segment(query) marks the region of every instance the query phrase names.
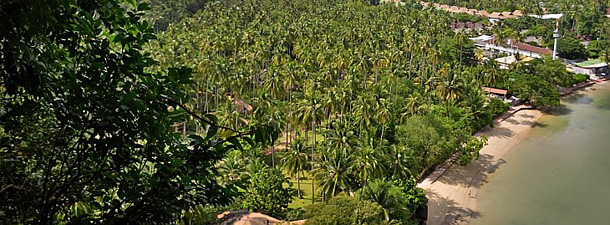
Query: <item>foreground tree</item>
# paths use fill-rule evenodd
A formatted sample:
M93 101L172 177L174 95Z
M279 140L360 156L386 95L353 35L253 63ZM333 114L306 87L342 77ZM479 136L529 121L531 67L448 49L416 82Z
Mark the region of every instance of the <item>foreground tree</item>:
M1 223L92 223L124 224L129 223L169 223L181 218L182 210L200 204L226 204L230 201L229 191L215 180L213 166L228 149L239 146L238 137L264 140L265 135L260 128L256 135L218 126L214 117L197 115L183 105L186 100L185 85L190 84L190 68L171 68L166 71L147 71L156 62L141 52L142 45L156 37L147 22L141 19L145 4L136 5L135 1L103 1L47 0L41 1L1 1L0 12L4 16L0 34L0 130L4 130L0 136ZM188 140L174 131L173 125L186 119L186 115L195 118L206 131L203 136L191 135ZM225 129L223 138L217 137L217 131Z

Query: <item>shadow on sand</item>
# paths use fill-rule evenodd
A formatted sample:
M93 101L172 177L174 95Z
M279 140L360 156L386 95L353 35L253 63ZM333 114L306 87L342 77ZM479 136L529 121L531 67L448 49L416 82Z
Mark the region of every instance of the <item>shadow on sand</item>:
M478 160L469 164L466 166L461 166L455 163L452 167L451 170L446 172L442 177L442 182L451 185L460 186L470 188L481 188L487 181L487 176L495 171L503 164L507 162L503 159L500 159L494 162L492 156L488 154L481 154ZM473 174L469 174L468 175L469 171L478 171L477 175Z
M513 137L515 134L511 129L502 127L494 127L493 129L489 131L486 135L489 137L510 138ZM508 119L504 121L508 121L513 119Z
M446 212L441 212L429 211L429 214L427 224L431 224L438 225L458 224L466 222L471 218L477 218L482 215L478 212L469 208L462 207L454 201L450 199L444 197L432 191L428 191L426 192L430 200L428 204L428 209L446 209Z
M437 182L441 182L448 185L459 186L469 189L467 195L471 198L477 198L477 191L487 182L489 174L494 173L503 164L507 162L503 159L494 161L492 156L488 154L481 154L478 160L466 166L460 166L456 164L452 166L451 170L447 171ZM429 188L426 192L429 198L428 208L429 208L428 224L462 224L470 220L470 218L476 218L481 217L481 213L472 209L461 206L454 201L440 195L431 190ZM474 190L473 194L469 190Z

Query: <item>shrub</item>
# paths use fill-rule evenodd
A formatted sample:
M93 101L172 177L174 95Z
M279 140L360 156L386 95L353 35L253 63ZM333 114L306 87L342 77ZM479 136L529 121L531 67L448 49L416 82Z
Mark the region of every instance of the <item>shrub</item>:
M588 79L589 81L589 76L585 74L576 74L572 76L573 85L574 84L576 84L586 82Z
M339 225L360 224L380 224L384 222L383 208L379 204L358 198L345 195L342 194L334 197L326 203L311 205L309 205L306 209L307 224Z
M292 200L294 189L283 187L283 183L287 181L287 178L277 169L268 169L252 175L251 182L244 195L242 203L243 207L249 210L261 212L277 217L282 217L284 211Z

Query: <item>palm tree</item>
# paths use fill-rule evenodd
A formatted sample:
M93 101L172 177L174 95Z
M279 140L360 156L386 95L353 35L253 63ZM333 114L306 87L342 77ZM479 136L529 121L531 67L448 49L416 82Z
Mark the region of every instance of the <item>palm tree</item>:
M328 131L328 137L327 144L329 148L338 150L342 150L346 152L352 152L350 151L358 146L358 140L353 131L345 123L338 121L332 122L332 127Z
M354 114L359 122L359 126L360 130L359 133L359 137L363 135L362 134L364 127L368 127L370 125L372 117L371 112L371 99L373 96L369 93L371 92L366 92L361 95L357 96L357 100L355 101L354 108Z
M307 152L309 151L309 147L306 146L306 140L302 138L296 138L289 144L290 148L283 154L282 163L282 167L287 170L290 174L292 176L296 175L297 183L297 194L302 200L302 195L300 185L300 175L307 166L307 161L308 157Z
M389 104L387 100L383 98L377 98L376 101L375 109L376 115L375 113L374 117L377 121L377 122L381 124L381 134L380 139L383 140L384 136L385 126L387 122L391 119L391 113L388 106Z
M412 176L411 169L418 163L417 160L412 153L407 150L406 148L397 146L398 145L391 145L388 155L391 166L387 166L392 170L389 171L392 177L398 179L410 179Z
M378 204L383 207L385 218L387 222L393 219L402 219L405 217L407 217L410 211L407 207L406 198L405 194L391 181L381 180L374 180L364 187L362 188L360 196L364 199L369 200Z
M334 196L341 191L348 191L352 189L351 179L350 175L352 174L352 158L350 154L346 154L342 151L338 150L331 149L321 154L321 158L319 162L315 167L314 172L316 180L318 180L319 186L321 188L320 192L327 196Z
M355 149L352 153L354 155L353 160L354 171L360 176L361 187L364 187L369 178L374 177L382 177L386 171L385 164L387 161L387 157L380 147L382 145L374 140L377 140L372 133L366 132L364 137L362 138L363 142L360 148ZM382 142L383 140L378 141Z
M219 171L222 177L221 180L226 183L232 183L238 181L242 177L244 170L244 166L243 168L244 163L242 159L240 154L233 154L228 156L224 159L224 160L220 162Z
M306 91L305 95L305 99L299 102L299 106L296 117L299 122L306 128L305 134L307 135L307 128L311 127L312 131L312 140L311 159L311 163L313 163L315 159L316 137L316 125L317 121L321 121L324 115L323 110L323 105L319 102L319 98L317 95L317 91L311 89L312 86L307 86L309 87ZM314 181L312 179L312 192L315 193ZM312 196L312 202L315 202L314 196Z

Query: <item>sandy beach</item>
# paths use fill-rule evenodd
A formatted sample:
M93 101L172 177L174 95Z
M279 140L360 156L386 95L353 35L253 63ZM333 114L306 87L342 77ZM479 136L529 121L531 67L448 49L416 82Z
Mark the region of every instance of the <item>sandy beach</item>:
M477 192L486 182L488 176L496 170L505 162L502 158L517 144L526 137L531 128L540 125L537 121L544 114L538 110L522 109L513 114L510 112L495 120L493 128L486 128L479 132L475 136L485 135L488 139L488 144L481 150L479 159L466 166L446 164L440 167L417 186L424 188L429 199L428 208L428 219L427 224L431 225L446 224L467 224L470 219L480 216L476 210ZM580 84L565 91L562 96L568 95L576 91L595 84L606 83L610 79L605 78Z
M465 166L454 165L448 169L438 180L424 187L429 198L428 209L428 224L432 225L443 224L466 224L471 217L477 217L476 206L477 191L486 182L487 176L495 171L503 162L502 157L508 152L522 139L526 137L530 129L538 124L536 121L544 114L537 110L521 110L501 122L495 124L494 128L482 130L480 133L488 137L488 145L483 148L480 152L480 157L477 161Z

